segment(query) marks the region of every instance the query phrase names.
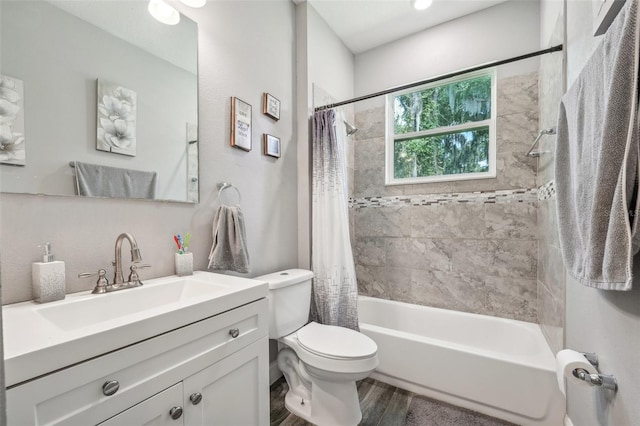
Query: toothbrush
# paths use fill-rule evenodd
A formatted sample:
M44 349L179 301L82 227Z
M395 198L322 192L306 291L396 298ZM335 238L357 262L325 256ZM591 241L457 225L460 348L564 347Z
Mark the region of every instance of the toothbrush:
M191 235L188 231L185 235L184 247L184 251L187 253Z
M174 235L174 237L173 237L176 244L178 248L179 254L181 251L181 245L179 240L179 236Z

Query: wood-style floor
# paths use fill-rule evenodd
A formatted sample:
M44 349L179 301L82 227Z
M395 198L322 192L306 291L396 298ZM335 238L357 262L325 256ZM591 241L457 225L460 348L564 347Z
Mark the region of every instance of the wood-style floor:
M495 418L418 395L369 378L358 382L358 391L363 417L360 425L365 426L508 426L513 424ZM271 426L310 426L311 424L288 412L284 405L284 398L288 388L285 378L281 378L271 386Z

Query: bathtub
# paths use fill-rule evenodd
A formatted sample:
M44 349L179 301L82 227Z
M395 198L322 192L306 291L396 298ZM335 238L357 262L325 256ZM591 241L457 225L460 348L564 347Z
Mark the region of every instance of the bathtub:
M372 338L378 345L379 366L371 377L378 380L423 395L522 425L539 425L562 426L565 409L565 401L557 386L554 357L537 324L482 315L473 314L415 305L363 296L359 296L360 331Z

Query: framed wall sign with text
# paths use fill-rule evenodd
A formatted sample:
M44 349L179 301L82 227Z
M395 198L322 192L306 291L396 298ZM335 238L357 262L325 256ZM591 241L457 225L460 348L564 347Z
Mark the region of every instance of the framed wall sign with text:
M232 147L235 147L246 151L250 151L252 147L252 142L251 138L252 132L252 109L251 105L235 97L231 97L231 139L230 143Z
M280 101L272 95L268 93L264 93L263 100L263 113L268 116L276 120L280 120Z

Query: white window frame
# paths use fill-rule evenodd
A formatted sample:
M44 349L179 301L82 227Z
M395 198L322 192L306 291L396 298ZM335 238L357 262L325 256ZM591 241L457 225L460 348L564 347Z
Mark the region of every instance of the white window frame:
M497 72L495 67L489 69L471 73L397 92L386 96L385 165L385 186L456 181L493 178L497 177L496 168L496 131L497 89ZM398 96L470 79L481 76L491 76L491 118L481 121L468 122L460 125L438 127L434 129L394 135L394 98ZM442 175L406 178L394 178L394 141L400 139L405 139L457 132L489 126L489 170L485 172Z

